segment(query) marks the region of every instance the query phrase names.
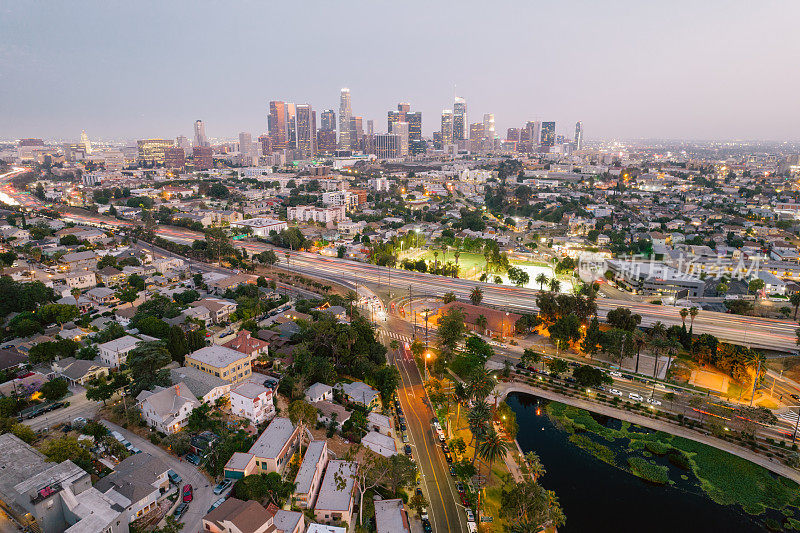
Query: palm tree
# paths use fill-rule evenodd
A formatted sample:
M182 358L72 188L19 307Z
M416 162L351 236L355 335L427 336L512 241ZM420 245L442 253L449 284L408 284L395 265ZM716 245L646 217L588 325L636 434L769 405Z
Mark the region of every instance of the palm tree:
M542 272L536 276L535 281L537 283L540 285L540 291L542 291L545 284L548 284L548 279L547 275Z
M521 462L523 470L535 481L545 474L546 470L539 457L535 452L527 452Z
M434 251L433 253L435 260L434 268L438 269L438 259L439 251L435 250Z
M456 269L458 269L459 263L459 258L461 254L462 253L458 250L457 249L454 253L455 263Z
M479 287L475 286L471 292L469 298L473 305L479 305L483 298L483 291Z
M483 332L485 332L487 325L488 322L486 317L485 316L481 314L476 318L475 323L481 330Z
M70 293L73 297L74 298L76 303L76 307L80 307L79 304L79 298L81 294L81 290L77 288L72 288L70 292Z
M481 368L472 374L471 378L467 384L467 388L471 397L477 401L482 401L489 396L496 384L496 382L493 376L488 370Z
M487 478L491 480L493 462L497 459L505 456L509 449L509 444L491 425L481 442L478 451L481 457L489 463L489 472Z
M551 292L559 292L561 285L560 281L555 278L553 278L549 280L549 287Z
M477 458L480 443L483 437L487 432L487 428L492 416L491 412L491 408L485 400L475 401L473 406L468 413L467 417L469 429L472 435L472 439L475 446L475 452L472 461L473 466Z
M641 349L646 345L647 341L646 335L640 330L637 328L634 332L634 342L636 346L636 354L635 373L638 373L639 364L640 356Z
M792 319L796 320L797 319L798 309L800 306L800 292L796 292L791 295L789 299L791 303L794 307L794 318Z
M687 317L689 313L687 309L686 308L682 308L679 313L681 317L683 326L685 329L685 325L686 317Z
M690 340L690 347L693 355L693 323L695 319L699 312L698 307L694 306L689 308L690 324L689 336Z
M460 419L460 409L462 405L466 405L470 398L470 393L467 387L463 382L457 381L453 388L453 397L456 402L457 406L457 414L456 421L458 422Z

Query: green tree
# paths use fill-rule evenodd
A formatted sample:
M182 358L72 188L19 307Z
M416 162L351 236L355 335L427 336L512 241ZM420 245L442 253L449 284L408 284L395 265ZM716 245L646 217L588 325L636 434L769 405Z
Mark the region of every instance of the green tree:
M138 290L134 287L127 287L116 292L116 296L121 302L128 303L132 303L137 299L138 295Z
M478 452L482 458L489 463L489 473L488 478L491 479L492 466L495 460L499 459L505 456L509 449L509 442L504 439L494 428L490 426L480 443Z
M542 291L545 284L549 284L549 280L546 274L542 272L535 277L535 282L539 284L540 288L540 291Z
M447 291L443 296L443 303L447 304L456 301L456 294L451 291Z
M466 332L466 327L464 321L464 313L460 308L454 307L447 310L442 316L439 321L438 328L438 340L443 352L449 354L454 352L459 342L463 340Z
M573 370L572 374L578 384L583 387L592 387L596 388L604 384L614 382L606 373L599 369L588 365L581 365Z
M417 466L410 458L403 454L395 454L390 457L388 463L387 474L385 482L386 487L390 489L393 494L397 494L399 489L402 487L410 485L416 480L417 472Z
M593 316L590 322L583 340L580 345L581 350L591 358L599 351L602 338L602 333L599 326L599 321L597 317Z
M562 374L568 370L568 364L565 360L557 358L552 358L546 362L548 367L552 375L558 376Z
M752 293L756 293L761 290L765 288L765 282L759 278L755 278L750 280L748 284L748 294Z
M133 383L131 388L133 397L137 397L140 391L152 389L156 385L169 386L169 372L163 368L173 360L163 341L154 341L141 344L135 348L128 354L127 361Z
M469 299L473 305L479 305L483 299L483 292L480 288L476 286L471 291Z
M428 503L423 494L415 493L409 501L409 506L413 509L419 514L421 514L423 509L427 508L429 504Z
M169 330L167 341L167 348L173 360L179 362L182 366L184 363L185 357L189 352L189 348L185 333L180 326L174 325Z
M510 531L514 533L523 533L539 531L543 528L564 526L566 519L554 492L545 490L533 479L527 479L502 490L501 497L501 507L500 514L508 523L513 524Z
M288 412L289 417L292 423L300 427L300 452L302 456L302 447L305 435L305 428L317 421L317 409L312 405L304 400L295 400L289 405Z
M565 344L572 342L577 342L581 337L580 320L576 315L572 314L557 319L548 329L551 338L558 343Z
M63 398L69 391L68 382L62 378L56 378L44 383L39 390L47 400L52 402Z

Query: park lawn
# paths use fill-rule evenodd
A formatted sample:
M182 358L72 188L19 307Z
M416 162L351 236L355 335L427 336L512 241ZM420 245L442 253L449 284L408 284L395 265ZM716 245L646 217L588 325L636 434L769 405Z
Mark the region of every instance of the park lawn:
M477 275L485 269L486 263L483 254L467 252L461 252L458 263L459 265L459 277L464 277ZM449 262L455 264L455 258L452 251L449 251L445 254L439 249L438 261L446 263ZM432 250L428 250L416 257L422 258L429 262L433 262L435 258Z

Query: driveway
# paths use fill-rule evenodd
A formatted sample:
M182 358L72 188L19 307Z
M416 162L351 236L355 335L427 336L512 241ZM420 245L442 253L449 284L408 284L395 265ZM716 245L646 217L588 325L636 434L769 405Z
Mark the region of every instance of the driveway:
M202 520L212 503L220 497L213 494L213 483L197 467L168 453L148 440L141 437L106 420L100 420L110 430L114 430L120 433L135 446L142 451L159 458L171 469L182 477L181 486L191 484L194 490L193 499L181 521L185 524L183 533L197 533L201 531Z

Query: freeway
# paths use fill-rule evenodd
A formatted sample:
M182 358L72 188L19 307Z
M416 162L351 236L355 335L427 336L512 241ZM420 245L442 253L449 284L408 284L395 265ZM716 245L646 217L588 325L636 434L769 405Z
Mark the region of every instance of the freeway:
M37 198L26 191L21 191L15 188L11 182L13 178L23 173L30 171L30 168L20 167L13 167L12 170L0 175L0 201L9 205L20 206L29 209L36 209L44 207L44 204Z
M457 502L459 498L442 451L434 432L431 422L434 415L429 406L420 373L409 351L400 342L401 346L397 351L389 349L390 357L400 372L401 380L398 395L405 417L410 436L412 450L421 474L421 486L424 495L429 504L429 518L434 532L466 532L466 514L459 509ZM388 345L392 339L409 339L412 335L412 330L408 323L389 315L386 322L382 322L379 337Z
M535 300L540 291L535 289L491 284L390 268L303 252L292 251L287 265L291 270L336 282L343 280L364 284L368 283L401 294L440 296L446 292L452 292L459 298L467 300L474 287L482 289L484 303L506 309L528 313L537 311ZM795 330L797 326L793 321L744 316L701 310L693 322L694 334L709 333L726 342L758 348L792 353L797 350ZM612 308L625 307L642 316L642 326L648 327L660 321L667 327L684 323L679 313L681 308L600 297L598 301L598 315L604 317ZM63 217L73 221L118 229L134 226L131 222L95 215L70 212ZM195 240L203 239L203 234L187 229L161 225L156 228L157 236L183 244L190 244ZM234 243L238 247L252 254L274 248L270 244L249 240L241 240ZM285 261L285 249L278 254L281 262Z
M540 291L534 289L490 284L457 278L452 278L378 266L303 252L290 252L290 265L291 270L334 281L345 278L358 283L368 283L394 291L397 295L404 294L440 296L446 292L452 292L459 298L467 300L474 287L479 287L483 292L483 302L501 308L529 313L537 311L535 300ZM795 330L797 326L793 321L744 316L701 310L694 321L693 328L695 335L709 333L724 341L756 348L788 352L797 350ZM642 316L642 326L648 327L659 321L666 326L679 325L683 322L679 314L680 308L636 302L602 298L597 300L599 317L604 317L610 310L620 307L625 307ZM251 252L258 253L272 247L263 243L251 241L238 241L237 245ZM282 253L278 257L284 262Z

